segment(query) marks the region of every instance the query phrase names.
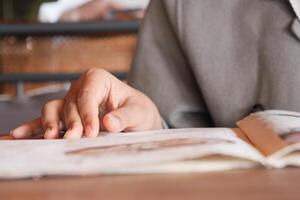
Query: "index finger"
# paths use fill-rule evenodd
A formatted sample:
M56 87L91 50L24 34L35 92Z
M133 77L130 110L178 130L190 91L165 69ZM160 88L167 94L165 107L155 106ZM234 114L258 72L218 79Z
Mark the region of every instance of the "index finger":
M84 132L87 137L96 137L98 134L100 129L99 116L99 108L98 110L99 105L108 94L109 87L107 81L107 75L101 70L93 70L93 69L86 72L82 80L82 84L78 91L77 102L78 109L82 122L84 128Z
M15 138L17 139L28 138L35 135L43 133L42 132L42 122L41 118L38 118L20 126L13 130L12 130L10 134Z

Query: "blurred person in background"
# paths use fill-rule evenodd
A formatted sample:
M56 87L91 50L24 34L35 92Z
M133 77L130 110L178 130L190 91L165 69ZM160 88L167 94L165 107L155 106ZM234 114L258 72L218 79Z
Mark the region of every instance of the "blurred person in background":
M150 0L71 0L60 0L56 2L45 3L41 5L39 12L39 20L42 22L48 22L52 23L57 22L75 22L90 21L105 20L114 19L121 20L142 19L144 15L144 11L148 4Z

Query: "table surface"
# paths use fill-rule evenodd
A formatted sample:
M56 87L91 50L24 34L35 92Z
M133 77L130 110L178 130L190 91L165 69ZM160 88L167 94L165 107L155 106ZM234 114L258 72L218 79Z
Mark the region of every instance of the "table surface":
M141 200L148 199L154 200L161 199L203 199L207 200L214 199L228 199L232 200L236 199L251 200L255 199L268 200L273 200L282 199L287 200L300 199L300 170L293 168L279 170L274 170L258 169L207 173L156 175L113 176L77 177L52 177L37 179L13 180L0 180L0 199L26 199L30 200L41 199L45 200L52 199L74 200L79 199L123 199L137 199Z

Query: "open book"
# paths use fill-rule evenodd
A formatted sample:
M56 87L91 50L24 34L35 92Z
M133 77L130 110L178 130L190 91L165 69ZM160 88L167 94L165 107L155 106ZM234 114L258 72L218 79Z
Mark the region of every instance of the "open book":
M0 140L0 178L18 178L54 175L84 175L107 174L154 173L166 173L199 172L259 167L274 168L282 168L286 166L300 166L300 113L284 111L270 110L249 115L237 123L238 128L206 128L172 129L145 132L129 133L101 133L98 138L84 138L76 140L44 140L40 139L18 140Z

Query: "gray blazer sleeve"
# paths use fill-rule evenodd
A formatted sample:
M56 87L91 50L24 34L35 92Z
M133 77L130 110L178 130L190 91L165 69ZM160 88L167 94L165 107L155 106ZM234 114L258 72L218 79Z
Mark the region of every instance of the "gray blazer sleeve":
M149 6L144 20L141 27L139 35L139 40L131 72L129 76L129 84L147 95L157 106L162 116L170 127L205 127L213 125L211 121L202 98L201 92L195 80L194 75L181 47L179 37L180 32L177 21L177 6L176 1L172 1L152 0Z

